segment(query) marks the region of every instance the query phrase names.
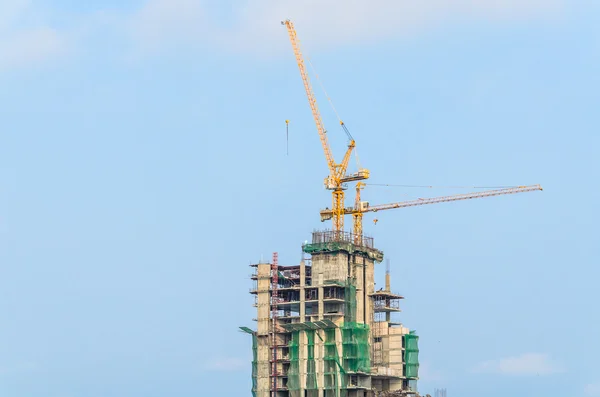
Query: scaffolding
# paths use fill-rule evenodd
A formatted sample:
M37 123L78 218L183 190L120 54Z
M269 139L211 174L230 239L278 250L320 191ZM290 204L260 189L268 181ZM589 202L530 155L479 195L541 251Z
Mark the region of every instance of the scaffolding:
M273 253L271 268L271 306L272 312L271 316L272 320L272 330L271 335L272 339L271 348L272 357L271 362L271 371L272 393L273 397L277 396L278 385L277 383L279 375L278 366L278 346L277 339L278 325L277 321L279 312L278 304L280 303L278 294L279 280L278 252Z

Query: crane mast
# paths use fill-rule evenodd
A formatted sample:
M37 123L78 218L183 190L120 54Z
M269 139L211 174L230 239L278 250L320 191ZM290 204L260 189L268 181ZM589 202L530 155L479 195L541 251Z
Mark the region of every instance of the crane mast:
M342 121L340 123L348 135L350 140L342 162L338 164L334 160L327 137L327 132L324 126L323 122L305 65L296 31L294 25L290 20L282 21L282 25L286 26L297 63L309 103L326 159L329 170L329 175L325 180L325 186L328 190L332 190L332 207L331 212L333 220L333 230L337 232L343 231L344 225L344 214L345 188L344 183L354 181L358 181L368 179L369 175L369 171L365 169L359 169L358 172L346 176L347 169L352 152L355 147L355 142L351 137Z

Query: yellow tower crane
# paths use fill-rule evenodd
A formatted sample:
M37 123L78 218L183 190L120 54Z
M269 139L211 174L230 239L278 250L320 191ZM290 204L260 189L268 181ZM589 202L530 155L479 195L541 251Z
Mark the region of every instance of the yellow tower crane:
M326 189L332 190L332 207L331 211L333 222L333 228L334 232L342 232L344 227L344 204L345 188L344 184L348 182L364 180L369 178L369 171L366 169L359 169L356 173L346 174L349 162L352 152L355 147L355 142L348 130L341 120L340 123L347 135L349 140L348 147L341 163L336 163L330 148L327 136L327 132L324 126L317 104L316 98L311 86L310 81L302 55L296 31L293 24L290 20L282 21L282 25L286 26L303 82L308 100L317 129L325 155L329 171L329 175L324 182Z
M353 236L355 244L362 245L362 220L364 212L375 212L384 210L472 199L542 190L541 185L523 186L448 196L421 199L395 203L372 206L367 202L361 201L361 191L366 184L360 181L368 179L370 174L367 169L359 168L358 173L346 174L350 157L355 147L355 142L342 120L340 123L347 135L349 140L348 148L341 163L336 163L330 149L325 129L310 82L301 51L294 24L289 20L281 22L287 29L306 92L308 100L326 158L330 174L325 180L326 189L332 190L332 208L320 211L321 221L333 220L333 231L339 233L343 232L344 220L344 215L353 215ZM345 183L353 181L358 181L356 185L356 195L354 207L344 207Z

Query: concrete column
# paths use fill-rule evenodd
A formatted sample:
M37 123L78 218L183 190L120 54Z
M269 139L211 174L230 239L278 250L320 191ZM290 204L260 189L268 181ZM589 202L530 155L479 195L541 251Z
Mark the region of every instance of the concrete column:
M302 323L306 321L305 312L305 297L306 275L306 268L304 260L303 260L300 265L300 322Z
M270 374L271 370L269 360L270 353L269 344L269 336L258 336L257 339L258 346L257 347L257 397L270 397Z
M324 342L320 341L322 337L324 340L324 334L318 329L315 333L315 351L317 379L318 391L318 397L324 397L324 362L323 360L324 356Z
M270 321L270 284L271 264L258 264L257 275L258 280L257 303L258 318L257 331L257 397L270 397L270 374L271 370L270 363L270 343L269 339Z
M270 275L271 269L270 264L258 264L257 277L258 281L257 284L258 288L257 293L257 318L258 322L257 327L257 334L260 336L269 334L270 324Z
M299 353L299 380L302 393L305 389L307 379L306 366L308 354L307 347L307 338L305 332L301 331L299 334L299 346L300 344Z
M373 310L373 302L370 296L372 294L375 292L374 275L374 261L367 258L362 258L365 263L364 269L365 273L365 278L366 282L364 288L365 286L365 302L367 318L365 319L367 324L372 327L374 319Z
M354 273L356 277L356 323L363 323L364 319L364 288L365 288L363 280L364 276L364 263L363 265L364 258L358 257L354 257L353 261Z
M324 297L323 278L323 273L319 273L318 276L318 318L319 320L323 320L324 307L324 303L323 301Z

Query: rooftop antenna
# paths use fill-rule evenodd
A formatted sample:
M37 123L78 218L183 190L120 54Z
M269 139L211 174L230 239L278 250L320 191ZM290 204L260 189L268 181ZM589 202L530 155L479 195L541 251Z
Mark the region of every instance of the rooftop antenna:
M390 279L390 262L389 258L387 259L386 260L386 268L385 285L385 289L387 292L391 292Z

